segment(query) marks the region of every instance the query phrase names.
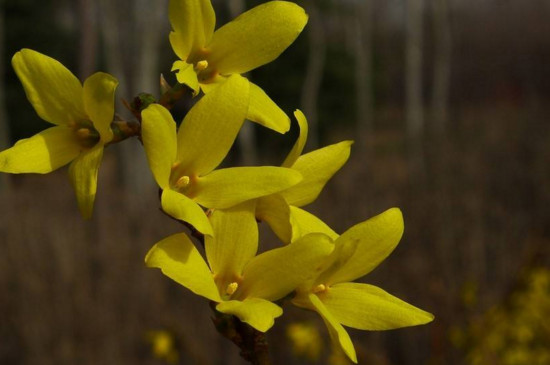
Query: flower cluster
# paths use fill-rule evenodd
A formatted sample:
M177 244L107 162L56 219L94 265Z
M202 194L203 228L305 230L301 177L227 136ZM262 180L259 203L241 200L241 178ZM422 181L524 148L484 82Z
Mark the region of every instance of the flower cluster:
M300 110L294 113L300 132L297 141L281 166L219 168L246 119L281 133L290 130L290 119L262 89L240 75L274 60L294 41L307 23L307 15L299 5L284 1L270 1L248 11L215 31L215 14L209 0L171 0L169 5L170 41L177 58L173 66L178 82L191 88L193 97L201 96L178 127L168 108L160 103L151 103L138 111L139 130L123 130L114 118L114 97L117 81L106 73L96 73L81 84L74 75L58 62L35 51L23 49L13 57L13 66L23 85L29 100L40 117L54 126L0 153L0 171L11 173L48 173L70 162L69 173L81 213L86 219L91 217L97 186L97 175L104 147L134 135L140 136L151 171L162 192L160 202L164 212L191 227L203 238L205 258L187 233L174 234L155 244L145 258L146 266L160 269L162 273L193 292L213 302L217 312L234 316L262 333L269 330L282 312L283 299L290 298L293 305L318 312L328 328L331 337L352 361L357 362L354 347L344 326L366 330L382 330L428 323L433 316L371 285L353 282L371 271L393 251L403 234L403 218L398 208L392 208L375 217L356 225L339 235L318 218L302 208L316 199L329 179L344 165L350 154L352 141L345 141L303 154L308 132L306 118ZM259 253L258 222L266 222L281 241L280 247Z

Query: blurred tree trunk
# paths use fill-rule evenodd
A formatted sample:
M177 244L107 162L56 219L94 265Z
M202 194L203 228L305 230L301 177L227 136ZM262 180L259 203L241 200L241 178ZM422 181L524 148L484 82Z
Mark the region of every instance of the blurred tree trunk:
M318 100L320 91L324 68L326 52L326 42L323 24L322 14L317 5L315 0L304 1L304 6L309 16L309 20L307 28L309 39L309 53L305 78L302 90L301 99L301 108L308 120L309 128L308 141L310 148L317 148L319 143L318 108Z
M9 131L9 126L5 102L5 94L4 87L5 89L4 76L4 47L5 43L4 36L4 9L3 4L0 4L0 151L1 151L9 147L9 139L8 135ZM8 175L0 172L0 192L8 193L10 185L9 184Z
M433 30L435 46L433 74L432 107L432 119L436 131L440 136L445 132L448 122L449 98L450 93L451 59L451 53L452 43L449 13L449 7L448 0L432 0L432 8Z
M240 149L240 161L245 165L254 165L258 162L256 146L256 138L254 132L254 126L250 123L244 123L237 137L237 142ZM243 13L247 9L244 0L227 0L227 5L230 16L232 19ZM250 79L250 74L246 76Z
M374 126L373 93L373 69L372 65L373 47L372 37L373 27L373 0L364 0L357 4L355 20L355 32L356 78L357 106L357 126L359 147L364 148L370 146L372 141Z
M97 3L92 0L79 0L78 5L78 14L81 26L80 27L81 31L79 49L78 75L81 80L84 80L96 71L98 38L97 29Z
M423 45L423 0L407 0L406 24L406 118L409 149L409 155L413 174L418 178L422 174L424 161L423 160L422 146L424 127L423 102L422 90L423 92L422 71L423 53L422 49Z

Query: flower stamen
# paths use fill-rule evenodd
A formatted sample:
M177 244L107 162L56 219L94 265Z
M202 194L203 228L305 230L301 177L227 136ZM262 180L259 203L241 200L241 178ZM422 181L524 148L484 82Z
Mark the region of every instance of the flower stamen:
M229 284L226 289L226 294L230 296L234 294L237 290L238 288L238 284L237 282L233 282Z
M321 293L327 290L327 289L326 285L322 284L320 284L313 288L312 292L315 294Z
M190 180L189 176L181 176L176 182L175 187L178 189L182 189L188 186L190 182Z

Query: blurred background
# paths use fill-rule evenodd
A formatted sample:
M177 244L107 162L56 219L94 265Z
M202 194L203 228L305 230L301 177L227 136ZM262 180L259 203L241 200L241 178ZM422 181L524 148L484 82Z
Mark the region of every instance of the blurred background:
M394 253L375 271L362 279L436 315L435 322L425 326L385 332L351 331L361 364L550 364L550 126L548 118L550 107L550 0L309 0L297 2L309 12L309 24L294 44L275 61L248 74L290 115L296 107L304 111L311 125L307 151L346 139L355 140L350 159L309 209L339 232L394 205L402 208L405 219L405 235ZM156 241L183 229L159 211L158 190L147 169L142 148L136 139L107 149L101 169L94 219L85 222L80 218L65 168L46 176L0 176L0 364L242 364L237 348L215 332L207 302L143 265L144 255ZM160 72L172 84L171 64L176 59L168 43L167 1L123 0L2 0L0 10L0 150L49 126L35 115L9 62L20 48L33 48L62 62L82 80L98 70L111 72L121 81L116 96L129 101L141 91L158 95ZM285 305L285 314L269 334L273 364L334 364L347 363L330 345L324 325L317 315ZM233 164L280 164L298 134L295 124L288 135L279 136L250 124L242 132L229 160ZM214 0L218 27L262 0ZM180 121L188 106L182 102L174 112ZM262 249L274 244L267 229ZM120 102L116 112L129 116Z

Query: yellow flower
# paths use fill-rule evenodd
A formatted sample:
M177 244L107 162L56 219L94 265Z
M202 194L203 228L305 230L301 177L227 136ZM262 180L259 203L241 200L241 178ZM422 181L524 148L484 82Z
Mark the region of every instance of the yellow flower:
M328 181L346 162L350 155L350 151L353 141L344 141L301 155L307 139L308 127L306 118L300 110L296 110L294 114L298 122L300 131L298 139L281 166L300 172L303 178L301 182L276 194L260 198L257 205L256 215L259 220L267 222L279 238L285 243L289 243L306 234L313 232L320 232L326 234L334 240L339 236L315 216L299 208L312 202L316 199Z
M329 240L323 234L311 234L289 245L256 255L258 247L258 227L254 215L254 201L249 201L229 209L213 211L211 219L214 235L205 237L205 250L208 264L202 257L189 238L184 234L177 234L160 241L150 250L145 259L147 266L158 268L167 276L197 294L218 303L216 309L220 312L237 316L242 321L262 332L266 331L274 324L274 319L282 315L282 309L273 302L284 297L305 281L311 280L315 276L315 271L331 252L333 244L322 244Z
M266 166L258 167L241 167L213 170L219 165L230 149L244 121L248 105L248 83L243 77L231 76L225 83L203 97L189 112L176 134L176 124L168 110L157 104L150 105L142 114L142 139L150 167L157 182L163 190L161 200L164 211L175 218L189 223L203 234L211 235L212 231L209 221L201 206L213 209L226 209L245 201L278 192L298 183L301 179L300 173L288 168Z
M214 32L216 20L214 11L209 0L170 0L169 9L169 17L173 30L170 34L170 40L173 50L180 59L174 63L172 71L177 71L177 78L180 83L188 85L197 94L200 88L206 93L231 74L243 74L272 61L280 55L298 36L307 22L308 17L302 8L296 4L284 1L273 1L262 4L244 13ZM250 104L247 114L247 119L257 122L276 131L283 133L290 129L290 121L286 114L269 98L261 88L250 82Z
M49 173L71 162L69 169L70 179L75 190L80 212L86 219L91 217L96 193L98 169L102 158L104 146L112 140L113 133L110 127L114 114L114 96L118 81L110 75L99 72L89 77L82 85L76 77L58 61L32 50L23 49L14 55L12 62L15 71L22 83L28 98L38 115L44 120L55 125L27 139L20 140L11 148L0 153L0 171L10 173Z
M399 209L394 208L352 227L334 241L335 248L316 278L298 288L296 297L292 301L295 305L318 312L327 326L333 342L338 343L346 354L352 361L357 362L356 354L351 339L342 325L363 330L385 330L428 323L434 319L433 315L417 308L389 294L378 287L366 284L349 282L365 275L371 271L391 253L398 243L403 233L403 219Z

